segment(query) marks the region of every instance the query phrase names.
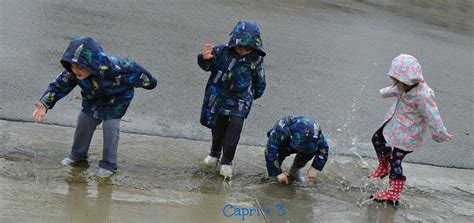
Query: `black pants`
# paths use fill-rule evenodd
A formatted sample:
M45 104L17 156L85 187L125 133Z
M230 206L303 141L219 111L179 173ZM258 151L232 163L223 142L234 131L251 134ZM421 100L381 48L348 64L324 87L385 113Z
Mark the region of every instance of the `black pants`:
M300 169L304 167L316 154L316 153L307 154L299 152L286 148L281 147L279 150L278 155L278 163L281 165L285 158L290 155L296 153L296 155L292 165L293 168Z
M241 132L243 127L244 119L240 117L220 115L218 115L216 119L216 125L212 132L212 137L213 137L211 150L210 155L214 157L219 158L223 149L223 156L222 154L221 164L231 165L234 157L238 142L240 138Z
M377 156L381 156L385 158L390 164L390 173L389 178L397 180L404 180L407 178L403 174L403 170L401 165L404 157L411 152L405 151L398 148L393 148L386 146L386 141L383 135L383 130L385 123L381 128L374 133L372 140Z

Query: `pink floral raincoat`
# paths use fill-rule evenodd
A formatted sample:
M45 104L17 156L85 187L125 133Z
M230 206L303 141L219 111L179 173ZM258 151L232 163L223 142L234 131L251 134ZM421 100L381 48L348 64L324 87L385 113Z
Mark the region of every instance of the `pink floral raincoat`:
M410 55L402 54L393 59L388 75L410 86L417 85L407 92L402 91L397 86L382 88L380 92L383 98L394 97L398 99L389 109L384 118L384 123L388 121L383 130L383 134L388 146L396 147L406 151L412 151L422 146L424 141L423 137L428 127L429 128L433 139L438 142L447 141L449 135L440 116L435 100L435 96L433 91L424 80L421 67L417 59Z

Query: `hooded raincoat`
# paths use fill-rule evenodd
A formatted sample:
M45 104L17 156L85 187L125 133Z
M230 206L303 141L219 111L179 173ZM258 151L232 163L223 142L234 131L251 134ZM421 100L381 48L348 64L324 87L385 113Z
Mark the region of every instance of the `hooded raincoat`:
M286 154L301 152L305 154L314 154L315 156L311 165L314 168L321 171L324 167L328 158L328 154L329 146L319 126L315 123L307 118L300 116L287 116L275 123L273 127L267 132L268 140L265 151L266 164L269 176L273 177L282 173L281 164L278 158L279 151L283 150L287 150Z
M380 92L383 98L394 97L398 98L397 102L390 107L384 118L385 125L383 131L384 138L389 146L395 147L407 151L411 151L421 147L424 141L423 137L428 127L429 128L433 139L438 142L447 141L449 135L440 116L435 100L435 96L433 90L428 86L423 77L421 66L416 58L410 55L402 54L393 59L388 76L396 79L405 84L413 87L406 92L402 91L395 86L381 89Z
M71 41L61 60L61 64L64 66L65 70L58 75L48 88L40 99L40 102L45 105L48 109L52 109L58 100L64 97L78 85L81 87L82 103L82 111L90 116L100 120L118 119L124 116L129 105L134 95L134 87L141 87L147 89L153 89L157 84L157 80L146 70L141 66L135 62L126 58L120 58L106 55L99 44L93 38L85 37L78 37ZM84 80L78 80L73 73L71 69L71 62L87 70L92 74Z
M265 73L263 64L265 53L263 47L259 29L255 22L239 21L231 33L228 44L214 47L212 54L213 58L209 60L204 60L202 54L198 56L198 65L205 71L210 71L211 73L206 86L200 121L202 125L213 129L215 125L215 119L217 114L247 118L249 113L254 99L257 99L263 95L266 86ZM252 48L253 52L249 55L241 56L234 52L233 48L237 46L244 46Z

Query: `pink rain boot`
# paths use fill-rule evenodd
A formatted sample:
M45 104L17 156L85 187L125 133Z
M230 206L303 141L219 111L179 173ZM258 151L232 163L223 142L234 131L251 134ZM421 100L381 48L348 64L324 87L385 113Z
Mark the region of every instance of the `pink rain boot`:
M369 178L374 179L379 178L383 178L388 175L388 174L390 171L390 164L388 161L388 157L389 159L390 155L377 155L378 157L379 165L377 169L368 175Z
M402 192L406 180L396 180L390 179L389 181L390 187L389 189L382 192L380 192L370 196L370 198L377 202L386 202L389 204L394 206L398 206L401 192Z

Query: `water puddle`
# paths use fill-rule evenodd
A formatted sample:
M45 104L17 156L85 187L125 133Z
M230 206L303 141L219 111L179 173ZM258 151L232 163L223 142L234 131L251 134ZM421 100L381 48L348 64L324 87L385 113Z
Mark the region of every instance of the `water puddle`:
M474 181L467 177L473 174L472 170L443 168L406 163L404 167L408 180L398 208L370 201L369 195L388 187L386 180L369 180L366 175L377 166L375 160L363 158L355 146L348 149L354 156L331 156L323 172L318 173L316 182L293 182L289 185L283 185L267 177L262 147L241 146L235 160L232 180L224 181L217 168L202 168L201 159L208 153L209 143L129 134L121 134L123 146L119 152L120 167L118 173L109 179L103 180L95 176L100 158L100 142L94 141L89 162L73 167L62 166L59 162L69 152L69 146L65 146L61 137L48 141L40 140L41 135L32 135L5 145L0 143L0 221L6 222L208 222L398 222L426 221L431 222L470 222L474 217ZM51 134L47 131L73 131L68 128L51 127L43 129L42 134ZM289 157L283 164L283 169L288 170L293 158Z

